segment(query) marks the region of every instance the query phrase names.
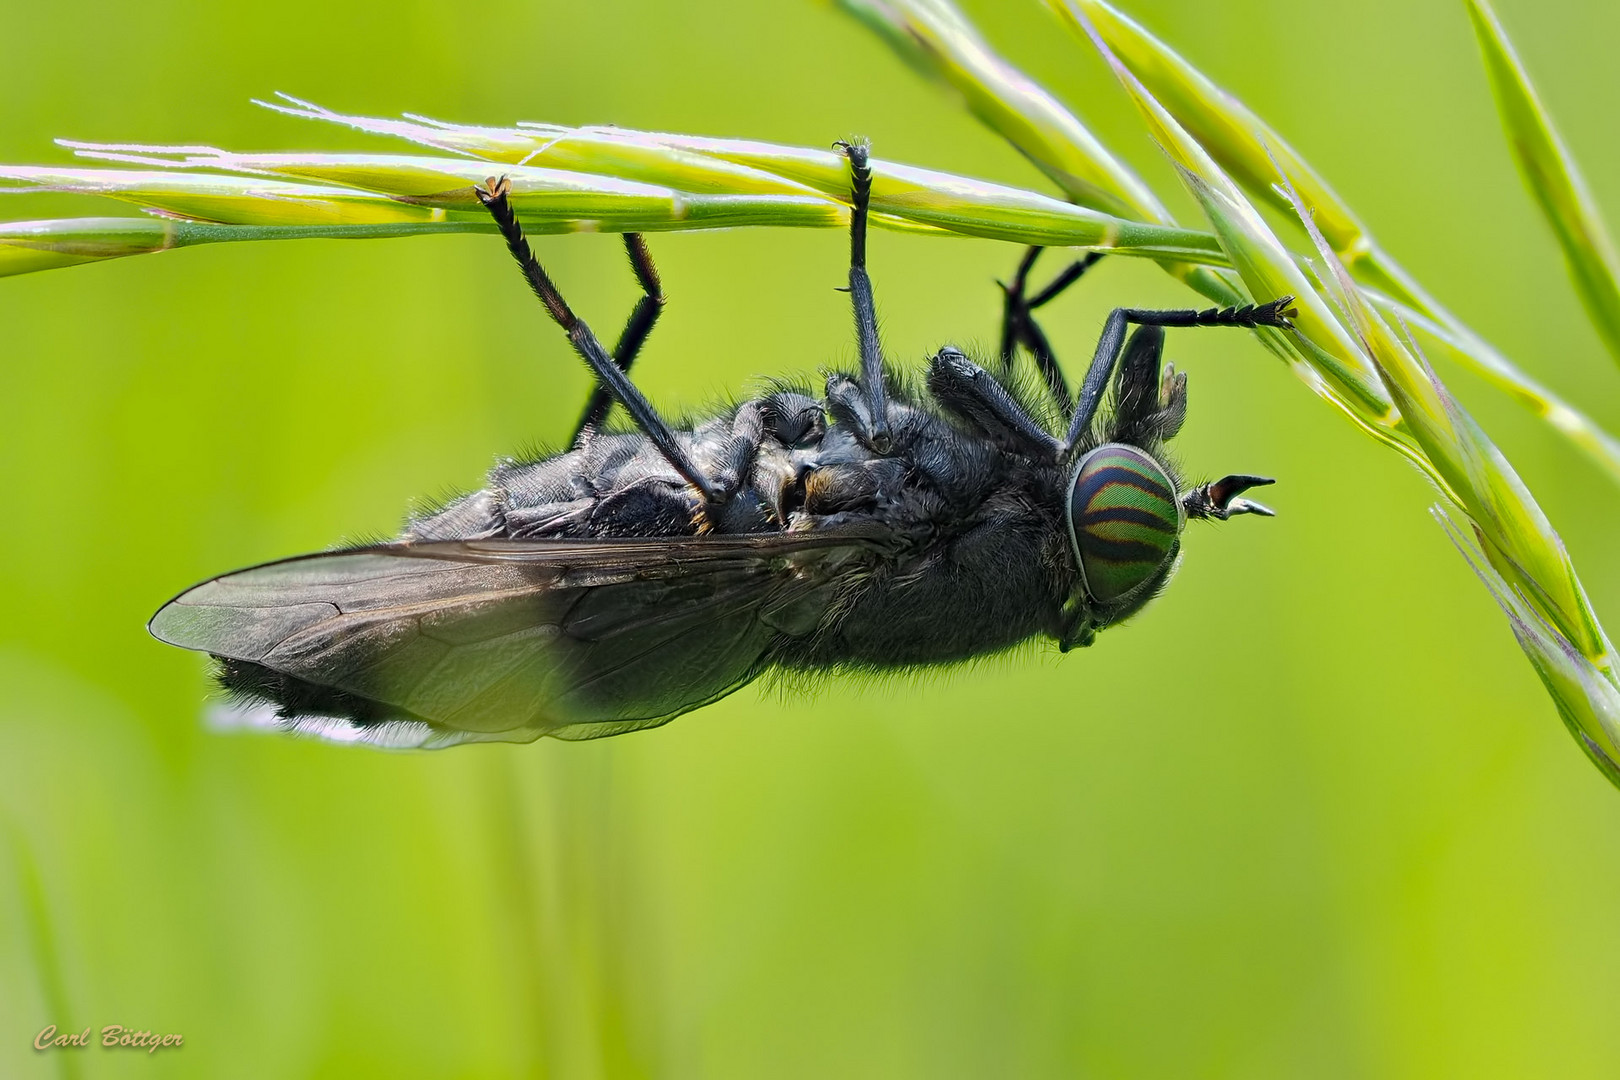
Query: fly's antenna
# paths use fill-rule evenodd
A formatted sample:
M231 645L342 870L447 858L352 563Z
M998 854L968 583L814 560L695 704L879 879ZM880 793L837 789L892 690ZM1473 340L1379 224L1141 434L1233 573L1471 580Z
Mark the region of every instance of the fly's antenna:
M1236 473L1208 483L1182 494L1180 500L1188 518L1223 520L1242 514L1253 514L1269 517L1275 516L1275 512L1265 505L1239 497L1243 492L1255 487L1270 485L1276 481L1272 478Z

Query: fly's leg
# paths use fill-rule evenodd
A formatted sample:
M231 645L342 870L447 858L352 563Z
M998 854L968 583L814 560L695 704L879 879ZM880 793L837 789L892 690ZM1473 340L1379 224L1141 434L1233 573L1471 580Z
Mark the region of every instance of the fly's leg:
M714 481L727 495L730 502L724 515L717 506L699 525L699 531L747 531L758 515L758 508L750 506L748 500L733 499L750 477L760 447L765 438L767 411L759 401L748 401L739 406L732 418L731 435L714 457L715 467Z
M853 428L862 444L875 453L887 454L892 447L892 434L889 427L882 347L878 333L871 281L866 268L866 238L872 175L869 163L869 146L859 141L835 143L849 160L851 173L851 253L848 279L861 364L860 377L855 381L835 376L827 386L828 403L835 415Z
M1063 457L1091 424L1104 391L1124 353L1116 425L1128 442L1140 437L1169 438L1180 425L1185 407L1184 376L1181 393L1167 404L1159 401L1159 365L1163 326L1290 326L1292 296L1265 304L1223 309L1161 311L1120 308L1109 316L1065 438L1061 441L1044 430L991 373L974 363L957 349L947 347L934 356L928 375L928 386L938 402L997 444L1039 460L1056 461ZM1037 358L1047 357L1048 386L1059 401L1067 401L1067 390L1030 310L1044 304L1081 277L1100 255L1078 259L1037 296L1026 301L1023 294L1028 274L1041 249L1032 247L1021 261L1011 285L1006 286L1008 303L1003 342L1023 342ZM1126 342L1125 326L1134 323L1142 328Z
M970 360L957 348L945 347L931 361L927 378L929 390L940 405L1002 447L1038 460L1056 462L1064 449L1058 439L1042 428L992 374Z
M1022 344L1031 354L1052 398L1062 413L1073 407L1067 382L1057 363L1049 341L1033 315L1034 310L1050 302L1078 280L1103 257L1101 252L1092 252L1074 261L1048 285L1033 297L1025 296L1028 276L1043 248L1035 246L1028 249L1018 266L1011 282L1003 285L1004 301L1000 354L1005 371L1011 371L1017 345Z
M613 351L613 362L626 374L656 322L666 301L659 276L643 237L638 233L624 233L622 239L633 271L643 292L629 318ZM601 426L611 409L614 399L607 387L599 384L593 391L571 440L571 445L580 446Z
M601 344L589 327L574 314L536 259L508 202L509 181L491 179L483 187L474 189L480 201L492 215L531 288L552 319L566 332L571 344L610 395L629 412L642 432L652 441L675 471L701 493L707 506L723 505L733 493L710 480L696 467L669 427Z
M1111 379L1125 339L1126 325L1133 324L1143 328L1132 337L1131 353L1152 351L1156 356L1159 346L1159 328L1208 326L1292 328L1291 318L1298 313L1291 307L1294 297L1286 296L1266 303L1226 308L1159 310L1116 308L1108 317L1080 391L1077 404L1061 448L1065 453L1076 445L1093 421L1103 393Z

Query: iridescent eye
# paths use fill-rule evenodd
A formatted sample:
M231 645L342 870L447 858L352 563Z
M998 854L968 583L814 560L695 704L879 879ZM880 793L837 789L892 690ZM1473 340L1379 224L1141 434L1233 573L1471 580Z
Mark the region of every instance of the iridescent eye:
M1068 525L1085 587L1090 599L1104 603L1117 602L1156 577L1175 554L1185 516L1174 485L1164 467L1143 451L1129 445L1110 443L1092 450L1077 463L1067 508Z

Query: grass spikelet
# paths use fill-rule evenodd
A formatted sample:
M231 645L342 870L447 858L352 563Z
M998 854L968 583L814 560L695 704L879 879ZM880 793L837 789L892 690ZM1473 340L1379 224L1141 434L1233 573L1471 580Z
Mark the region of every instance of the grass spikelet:
M1433 298L1381 245L1349 206L1299 153L1260 117L1165 44L1103 0L1047 0L1064 22L1085 37L1087 24L1116 59L1237 184L1250 199L1290 215L1293 211L1277 182L1284 177L1316 213L1316 223L1333 252L1348 267L1369 301L1417 328L1451 360L1476 373L1561 432L1620 484L1620 443L1587 416L1535 380Z
M1318 223L1316 211L1279 165L1277 190L1288 202L1315 247L1320 261L1315 304L1302 293L1294 343L1302 345L1301 359L1317 368L1330 385L1343 385L1369 368L1375 371L1393 406L1373 414L1370 393L1334 402L1358 414L1363 430L1387 429L1409 459L1420 466L1469 523L1495 578L1485 580L1509 615L1515 636L1546 684L1562 716L1587 753L1613 782L1620 784L1620 729L1614 724L1617 695L1612 650L1559 536L1505 457L1448 392L1431 369L1368 302ZM1230 177L1116 56L1082 12L1074 17L1112 66L1141 111L1150 132L1171 157L1253 295L1261 299L1302 282L1295 263ZM1324 360L1339 360L1344 341L1353 341L1365 363L1324 368Z

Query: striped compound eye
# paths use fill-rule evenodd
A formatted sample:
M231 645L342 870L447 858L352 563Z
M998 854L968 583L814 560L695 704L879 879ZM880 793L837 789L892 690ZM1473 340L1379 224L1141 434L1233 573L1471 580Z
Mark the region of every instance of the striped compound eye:
M1173 482L1164 468L1149 455L1132 446L1110 442L1090 451L1076 465L1067 510L1068 524L1086 592L1093 601L1107 604L1120 601L1159 575L1176 553L1185 516Z

